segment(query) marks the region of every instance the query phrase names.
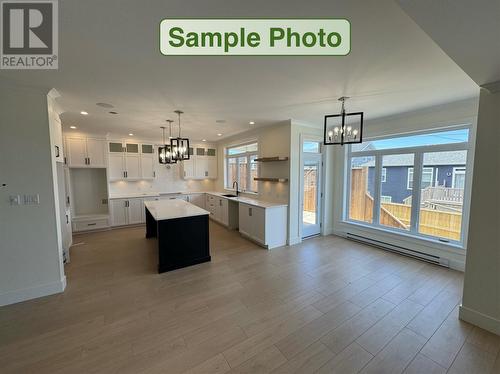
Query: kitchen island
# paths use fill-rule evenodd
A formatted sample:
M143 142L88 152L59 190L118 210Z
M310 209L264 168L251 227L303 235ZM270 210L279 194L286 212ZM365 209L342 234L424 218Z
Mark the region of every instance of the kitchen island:
M145 207L146 223L146 238L156 238L158 243L159 262L158 267L158 272L160 273L201 263L210 261L209 234L209 212L190 203L180 199L173 199L169 200L148 201L144 203Z

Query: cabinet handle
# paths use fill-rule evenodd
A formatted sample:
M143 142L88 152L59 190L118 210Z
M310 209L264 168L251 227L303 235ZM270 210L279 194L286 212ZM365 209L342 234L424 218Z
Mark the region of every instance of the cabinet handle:
M66 166L67 162L67 157L64 157L64 163Z
M253 211L252 213L252 208L249 208L249 216L253 216L252 215Z
M90 166L91 162L91 159L89 157L88 159L88 163Z
M91 223L86 225L90 226L94 226L97 224L95 223Z
M66 215L66 224L69 224L69 218L67 214Z
M67 196L67 205L71 204L70 203L70 198L71 197Z
M208 176L208 171L205 171L205 176Z
M222 206L222 200L219 200L219 205Z
M156 176L156 172L154 170L153 172L153 178L157 177Z

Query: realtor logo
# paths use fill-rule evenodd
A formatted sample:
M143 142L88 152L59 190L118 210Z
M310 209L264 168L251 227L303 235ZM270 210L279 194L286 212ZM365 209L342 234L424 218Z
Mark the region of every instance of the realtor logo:
M58 5L57 0L31 1L29 2L8 0L0 1L1 38L0 63L0 69L58 69Z

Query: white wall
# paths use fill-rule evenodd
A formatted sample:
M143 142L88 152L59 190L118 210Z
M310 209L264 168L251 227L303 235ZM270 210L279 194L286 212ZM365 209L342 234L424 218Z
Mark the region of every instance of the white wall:
M449 260L452 268L463 270L465 262L465 251L452 249L439 243L419 241L411 238L407 238L397 234L376 232L357 228L343 222L345 180L344 176L346 147L331 146L326 149L325 179L327 183L325 191L331 190L333 194L325 196L325 233L331 232L344 237L348 231L407 248L431 253ZM474 141L475 127L477 116L477 97L466 100L427 108L417 111L399 114L395 116L366 121L364 125L364 138L367 139L396 134L401 134L462 124L472 124L472 141Z
M290 157L290 121L287 120L268 127L259 128L249 131L224 139L217 143L218 161L218 177L215 184L216 191L224 191L224 149L229 146L242 143L243 142L256 140L259 145L259 157L271 157L275 156L286 157ZM288 203L289 189L288 183L259 182L257 198L267 201L276 202ZM259 166L259 175L262 177L272 177L289 178L289 166L288 162L274 162L272 163L261 163ZM256 197L254 194L250 196Z
M464 286L463 303L460 309L460 318L500 335L500 198L499 194L500 188L500 89L493 93L482 90L480 97L474 165L474 170L470 216L467 258ZM500 81L496 86L500 88Z
M31 298L63 291L65 286L65 280L61 254L58 245L56 218L54 175L55 162L52 158L49 131L47 100L47 92L13 85L6 81L0 79L0 147L1 151L0 164L0 185L7 184L0 191L0 306ZM24 205L14 206L9 204L9 195L39 194L40 205Z

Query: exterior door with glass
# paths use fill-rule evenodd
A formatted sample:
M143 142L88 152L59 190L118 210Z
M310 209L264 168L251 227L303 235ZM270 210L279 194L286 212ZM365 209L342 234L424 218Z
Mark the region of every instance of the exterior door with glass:
M302 168L301 172L302 182L302 197L301 201L302 211L302 238L304 238L320 234L321 230L321 186L322 160L320 150L320 142L305 141L303 147Z

